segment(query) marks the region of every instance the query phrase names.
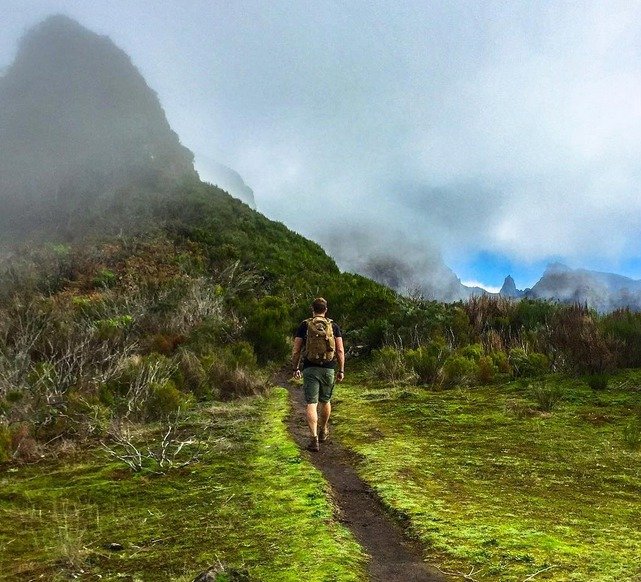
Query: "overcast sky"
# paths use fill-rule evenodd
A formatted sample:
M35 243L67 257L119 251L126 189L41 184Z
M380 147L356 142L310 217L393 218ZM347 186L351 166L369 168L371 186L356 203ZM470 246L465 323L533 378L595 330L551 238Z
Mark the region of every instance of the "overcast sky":
M237 170L254 190L259 210L322 243L345 265L359 253L386 251L431 256L439 252L461 278L497 287L510 271L520 288L533 284L547 261L562 260L571 266L603 269L641 279L641 2L608 0L601 2L384 1L221 0L141 1L129 0L0 0L0 71L12 62L18 38L30 27L51 13L65 13L96 32L109 35L130 57L159 96L171 124L197 158L197 167L206 173L207 160L217 160Z

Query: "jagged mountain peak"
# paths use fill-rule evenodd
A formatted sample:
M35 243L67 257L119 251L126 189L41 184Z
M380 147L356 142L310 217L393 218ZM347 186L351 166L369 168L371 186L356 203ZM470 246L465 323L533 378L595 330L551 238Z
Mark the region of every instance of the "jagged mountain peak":
M515 281L509 274L505 279L503 284L500 290L500 295L509 295L511 296L517 291Z
M132 185L158 190L187 176L197 178L193 163L193 154L182 145L170 126L156 94L147 84L128 56L107 37L98 35L67 16L55 14L31 29L22 39L14 62L0 80L0 195L0 230L23 234L41 224L66 224L70 213L80 208L86 213L98 201Z

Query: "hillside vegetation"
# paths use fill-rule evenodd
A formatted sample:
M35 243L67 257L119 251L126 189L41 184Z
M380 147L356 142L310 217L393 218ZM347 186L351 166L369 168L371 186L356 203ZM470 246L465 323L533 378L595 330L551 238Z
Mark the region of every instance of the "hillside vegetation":
M371 365L380 379L446 386L485 384L508 378L538 377L551 371L578 374L596 387L608 385L608 374L619 368L641 366L641 315L623 310L603 317L580 306L561 306L537 301L478 298L463 304L446 304L403 297L363 277L341 272L318 245L265 218L220 190L197 182L187 182L173 192L146 199L129 196L127 206L111 208L110 219L135 215L139 221L126 222L118 235L92 239L79 234L71 245L60 242L14 249L4 258L0 299L0 409L2 413L0 458L37 458L44 443L59 444L66 439L104 434L113 418L141 421L163 417L202 399L226 399L263 392L266 385L265 364L285 362L296 322L307 316L311 297L322 294L330 301L331 315L345 330L348 354L372 358Z

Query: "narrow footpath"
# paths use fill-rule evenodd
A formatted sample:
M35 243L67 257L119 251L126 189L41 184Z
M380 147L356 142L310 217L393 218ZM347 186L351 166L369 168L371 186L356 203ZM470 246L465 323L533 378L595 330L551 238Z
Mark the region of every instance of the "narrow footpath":
M357 475L349 460L349 453L333 441L331 432L328 441L322 443L320 453L307 453L313 465L320 470L331 487L338 507L338 519L349 528L370 557L369 566L370 581L375 582L442 582L449 580L435 568L428 565L421 559L420 548L405 536L401 528L388 516L376 494ZM284 381L280 384L288 389L293 410L288 421L290 431L299 447L305 449L309 441L308 430L305 419L305 406L302 390Z

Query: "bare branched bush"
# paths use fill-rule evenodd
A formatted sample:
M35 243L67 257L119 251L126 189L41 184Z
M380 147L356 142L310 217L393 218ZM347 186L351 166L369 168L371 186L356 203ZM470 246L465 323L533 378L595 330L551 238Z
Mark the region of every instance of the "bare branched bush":
M148 358L144 360L136 358L124 363L125 367L131 366L133 370L125 398L126 404L126 409L124 414L124 418L136 417L137 418L144 416L146 408L146 404L149 398L152 387L159 384L168 379L175 373L178 367L177 363L167 358L157 357L159 358Z
M25 387L27 377L32 365L32 355L46 331L48 324L47 318L40 308L40 301L34 300L24 303L14 299L7 307L0 312L0 376L0 396L4 396L10 389L21 388Z
M168 320L168 327L176 333L186 334L206 319L213 320L213 319L222 320L223 316L223 298L212 281L204 278L198 278L190 282L182 299L173 313Z
M177 427L180 421L179 416L177 415L163 430L161 439L152 446L145 446L137 444L133 438L130 425L119 423L114 425L109 434L109 442L101 441L102 448L112 457L122 462L134 472L139 472L146 469L158 474L164 474L169 470L183 467L198 461L206 449L203 442L197 440L194 435L181 435Z
M557 309L550 333L550 341L554 348L562 352L569 368L574 372L594 374L607 372L613 368L615 359L606 340L597 326L596 317L585 305L574 305Z

